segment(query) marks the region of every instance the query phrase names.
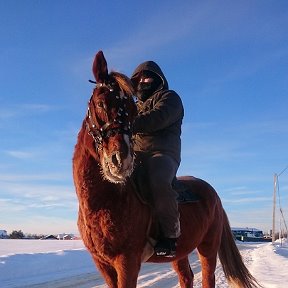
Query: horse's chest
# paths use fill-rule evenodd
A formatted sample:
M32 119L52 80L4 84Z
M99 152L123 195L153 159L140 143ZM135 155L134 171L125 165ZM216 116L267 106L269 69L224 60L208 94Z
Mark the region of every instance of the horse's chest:
M125 228L125 227L121 222L123 221L120 221L121 217L122 216L116 215L106 210L101 210L94 215L96 216L92 218L93 226L97 230L103 235L103 237L111 239L111 240L118 236Z
M114 247L121 247L125 241L126 237L129 233L128 223L123 222L123 218L121 216L113 214L108 210L102 210L95 212L91 213L87 213L84 217L82 221L82 226L81 233L84 241L89 250L97 250L97 254L113 257L115 252ZM84 237L86 240L85 242Z

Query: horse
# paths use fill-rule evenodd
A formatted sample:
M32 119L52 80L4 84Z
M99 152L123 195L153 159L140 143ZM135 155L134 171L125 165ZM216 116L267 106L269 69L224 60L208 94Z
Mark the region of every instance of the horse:
M135 154L133 150L133 140L132 136L133 122L137 114L137 109L135 103L133 86L129 78L121 73L113 71L108 73L107 63L102 51L98 51L95 57L92 68L95 79L95 87L88 103L88 110L79 132L73 158L73 177L79 204L78 221L78 228L83 241L109 288L135 288L143 257L147 248L152 245L149 240L149 232L153 227L152 217L153 213L151 206L141 200L136 191L136 187L131 175L135 166ZM201 200L190 203L179 204L181 235L177 241L177 249L175 258L169 258L150 254L144 261L157 263L170 261L178 276L180 287L193 287L193 280L194 276L189 264L188 256L193 250L197 249L202 269L202 287L208 288L215 287L215 269L218 254L226 277L230 283L239 287L252 288L259 287L257 280L250 274L242 259L233 237L227 216L222 206L221 201L213 187L203 180L189 176L177 178L198 195Z

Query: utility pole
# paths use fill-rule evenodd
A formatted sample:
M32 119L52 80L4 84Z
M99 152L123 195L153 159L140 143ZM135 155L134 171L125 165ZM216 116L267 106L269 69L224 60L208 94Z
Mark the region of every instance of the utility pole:
M276 201L276 197L277 189L279 189L278 184L278 177L282 174L288 169L288 165L278 174L274 173L274 185L273 202L273 212L272 229L272 241L273 245L275 241L275 219ZM287 231L287 226L285 220L281 206L280 203L279 204L280 208L280 211L282 215L286 229ZM280 202L280 198L279 197L279 203Z
M277 177L278 177L276 173L274 175L274 185L273 202L273 213L272 230L272 241L273 245L275 241L275 216L276 204L276 200L277 184Z

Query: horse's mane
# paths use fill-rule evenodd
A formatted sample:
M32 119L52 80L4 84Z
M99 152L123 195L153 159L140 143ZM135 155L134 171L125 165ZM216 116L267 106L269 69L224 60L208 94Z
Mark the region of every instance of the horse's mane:
M134 88L130 79L130 78L123 74L118 72L113 71L108 75L112 78L117 82L120 88L124 93L125 95L130 96L132 97L134 94Z

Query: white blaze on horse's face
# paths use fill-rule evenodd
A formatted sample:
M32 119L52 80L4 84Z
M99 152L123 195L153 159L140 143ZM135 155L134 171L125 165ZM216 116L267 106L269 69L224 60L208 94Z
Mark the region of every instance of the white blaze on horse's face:
M130 141L129 136L125 134L122 135L124 142L123 140L120 146L126 145L127 153L122 153L121 151L117 150L110 152L103 147L103 153L101 159L102 173L104 178L109 181L113 183L124 183L127 177L129 177L133 171L134 165L134 159Z

